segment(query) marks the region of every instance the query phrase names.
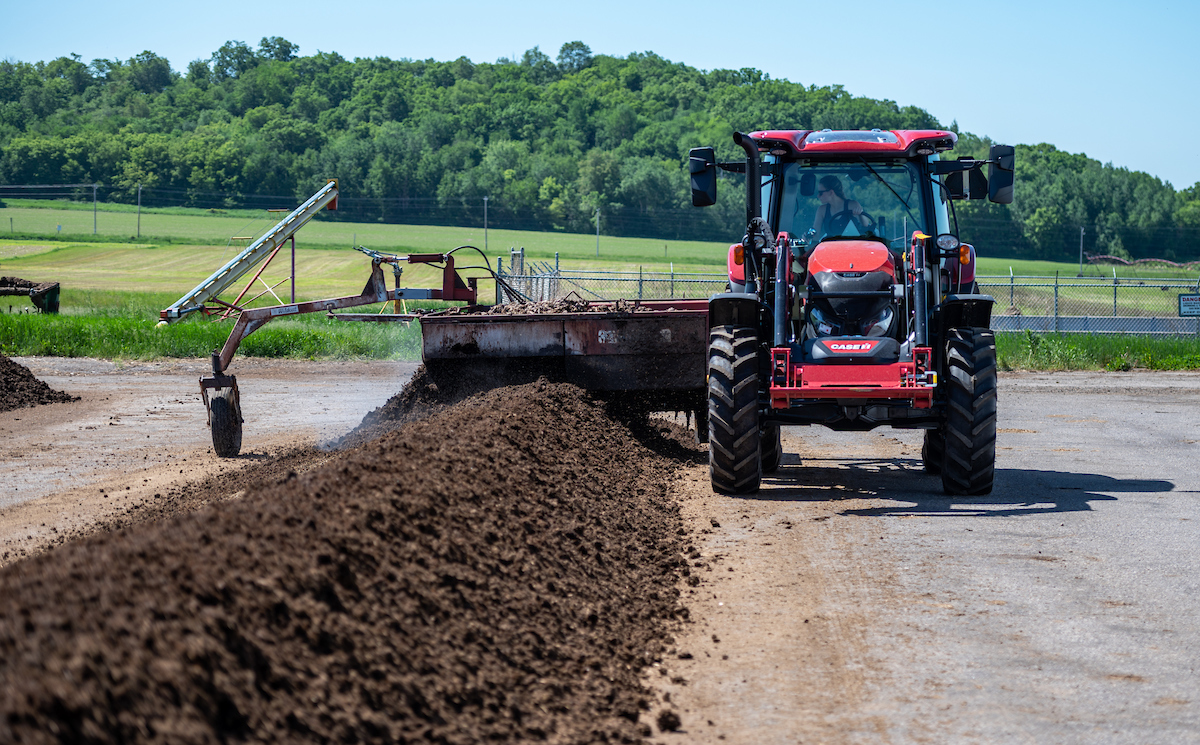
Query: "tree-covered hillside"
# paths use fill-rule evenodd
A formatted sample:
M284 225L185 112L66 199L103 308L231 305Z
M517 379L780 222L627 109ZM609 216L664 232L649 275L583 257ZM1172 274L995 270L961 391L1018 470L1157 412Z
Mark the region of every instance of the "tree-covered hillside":
M765 128L919 128L944 126L922 109L851 95L839 86L802 86L749 69L703 71L647 53L618 57L593 54L581 41L565 44L554 61L535 47L518 59L486 63L344 58L334 52L300 56L294 44L274 36L253 47L229 41L208 60L192 61L182 75L150 51L125 61L61 57L49 62L0 62L0 184L101 183L105 199L132 202L141 183L144 204L263 204L262 195L304 198L330 177L341 179L343 218L479 224L488 197L488 221L502 227L592 231L597 210L605 233L676 238L736 239L742 230L741 192L730 184L716 209L689 208L685 154L694 145L716 145L722 157L737 158L729 133ZM1200 254L1200 185L1179 192L1148 174L1116 168L1044 145L1018 147L1018 194L1012 207L958 203L964 235L988 252L1062 259L1077 255L1081 225L1088 252L1190 259ZM985 153L988 140L965 134L955 155Z

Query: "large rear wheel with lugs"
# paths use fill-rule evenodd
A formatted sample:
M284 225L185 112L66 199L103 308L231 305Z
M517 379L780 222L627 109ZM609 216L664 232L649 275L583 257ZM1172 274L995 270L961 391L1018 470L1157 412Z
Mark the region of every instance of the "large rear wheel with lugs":
M708 370L708 409L710 468L713 491L725 494L741 494L757 492L762 475L758 405L758 341L754 328L738 326L718 326L710 330Z
M995 465L997 393L996 351L994 333L987 328L960 328L948 330L946 342L946 361L947 413L944 430L944 451L942 475L944 493L951 495L978 496L992 493Z

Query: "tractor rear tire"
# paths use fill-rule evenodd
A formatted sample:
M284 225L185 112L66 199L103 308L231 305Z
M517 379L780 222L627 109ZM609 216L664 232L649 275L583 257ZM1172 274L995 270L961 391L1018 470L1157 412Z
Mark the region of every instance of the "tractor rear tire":
M995 339L992 330L981 328L957 328L948 330L946 345L946 363L947 409L942 476L944 493L957 496L980 496L990 494L993 487L995 464L997 402L997 372Z
M210 399L211 431L214 451L218 457L232 458L239 454L242 441L242 420L239 403L236 399L233 388L216 389Z
M759 400L758 341L754 328L741 326L719 326L711 329L708 356L708 407L710 474L713 491L723 494L749 494L759 490L763 470L758 411Z
M783 454L781 444L781 427L777 424L770 424L763 428L761 443L762 457L762 470L764 474L774 473L780 466Z
M945 455L945 434L940 430L925 430L924 439L921 454L924 470L927 474L936 475L942 473Z

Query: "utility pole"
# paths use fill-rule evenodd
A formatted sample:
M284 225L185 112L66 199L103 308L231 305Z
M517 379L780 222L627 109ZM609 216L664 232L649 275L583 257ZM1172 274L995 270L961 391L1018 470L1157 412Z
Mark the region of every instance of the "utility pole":
M138 188L137 217L137 238L140 239L140 210L141 206L142 186L139 181Z
M1080 231L1079 269L1079 277L1083 277L1083 246L1084 234L1085 230L1083 226L1081 226Z
M97 232L97 184L93 184L93 201L94 223L93 234L95 235Z
M599 258L600 254L599 244L600 234L600 209L597 205L595 218L596 224L596 258Z
M484 219L485 245L484 252L487 253L488 247L488 203L489 199L488 195L483 197L484 213Z

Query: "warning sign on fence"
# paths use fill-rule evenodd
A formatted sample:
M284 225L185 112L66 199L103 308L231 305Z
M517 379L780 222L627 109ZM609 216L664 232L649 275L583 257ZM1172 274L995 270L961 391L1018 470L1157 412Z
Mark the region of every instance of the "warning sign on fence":
M1200 317L1200 294L1178 294L1179 310L1179 317Z

